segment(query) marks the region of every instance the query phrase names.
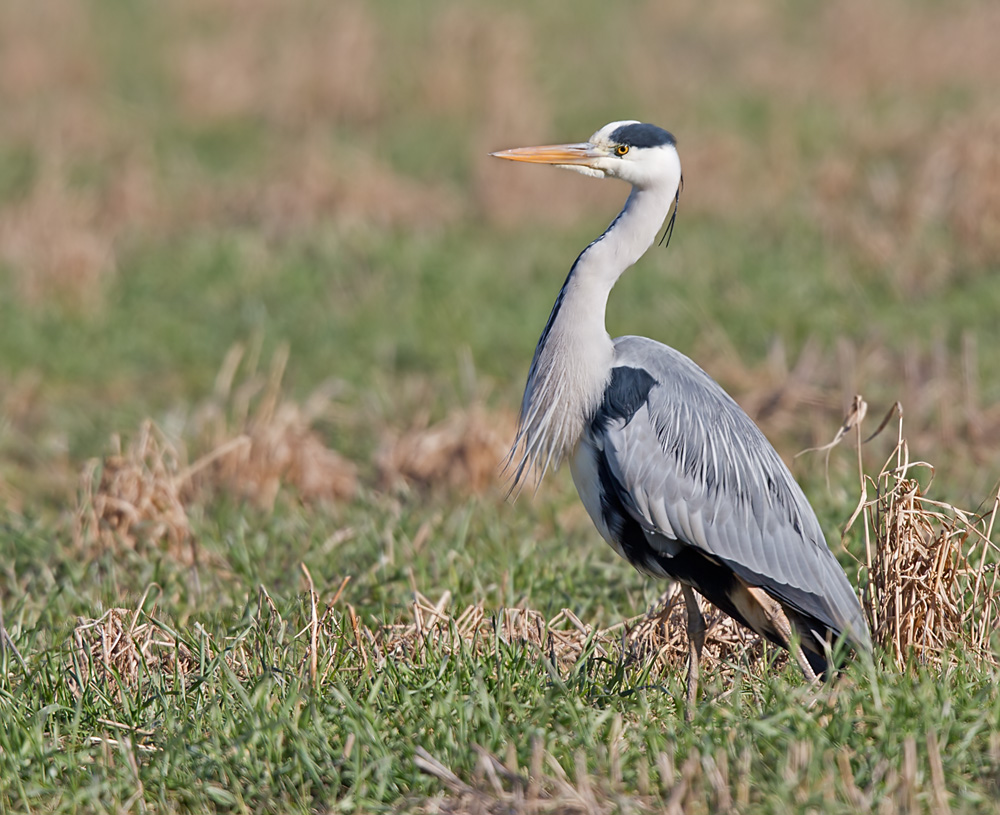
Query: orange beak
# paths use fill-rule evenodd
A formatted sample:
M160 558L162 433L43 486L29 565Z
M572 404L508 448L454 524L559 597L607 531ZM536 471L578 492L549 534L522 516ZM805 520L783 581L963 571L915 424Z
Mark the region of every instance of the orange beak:
M490 153L491 156L516 161L545 164L571 166L575 165L592 166L593 161L605 155L590 143L567 144L517 148Z

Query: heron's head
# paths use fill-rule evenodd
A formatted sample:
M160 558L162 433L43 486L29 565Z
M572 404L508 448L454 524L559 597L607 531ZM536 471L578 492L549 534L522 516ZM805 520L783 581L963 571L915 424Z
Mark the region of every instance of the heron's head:
M671 133L654 125L628 120L609 123L593 134L587 142L546 146L518 148L492 153L496 157L517 161L550 164L569 169L597 178L611 177L621 179L641 189L662 185L673 190L679 187L681 180L681 168L675 140Z

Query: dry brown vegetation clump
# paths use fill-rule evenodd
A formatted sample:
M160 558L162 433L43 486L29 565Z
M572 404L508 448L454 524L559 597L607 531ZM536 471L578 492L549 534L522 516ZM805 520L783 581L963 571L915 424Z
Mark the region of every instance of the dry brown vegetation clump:
M1000 664L995 633L1000 629L1000 584L998 580L1000 548L993 539L994 522L1000 503L999 492L986 512L969 512L926 496L929 485L920 485L919 474L933 475L931 464L910 460L908 443L903 434L902 409L897 402L894 409L899 415L897 446L876 477L865 474L861 459L861 426L868 407L859 395L851 412L829 448L853 430L859 447L860 502L847 527L848 532L860 519L864 538L864 559L859 565L859 582L874 642L882 648L898 669L903 670L912 659L922 664L945 665L958 651L975 662L985 661ZM872 436L877 435L893 416L889 413Z
M87 465L81 478L74 532L77 546L107 549L121 546L140 551L146 546L160 546L189 566L197 559L189 518L190 506L222 492L271 510L283 488L303 502L352 500L359 487L358 465L331 448L315 426L342 417L335 400L341 386L335 382L324 383L301 403L285 396L282 385L288 358L288 347L278 349L265 372L259 369L259 350L249 353L239 344L230 350L219 372L212 397L196 407L178 437L172 439L150 419L125 443L117 433L112 439L112 453ZM402 434L387 430L374 460L383 489L409 484L424 488L442 488L462 493L483 492L499 482L498 469L513 433L513 419L506 413L491 413L477 403L469 409L455 411L439 423L428 426L425 420Z
M410 607L411 621L384 626L367 640L368 658L375 660L389 658L422 661L427 647L450 652L477 653L488 651L497 637L506 644L529 645L561 671L569 671L586 651L607 659L622 658L636 665L649 666L655 672L676 671L685 665L688 655L686 612L679 587L674 583L646 613L604 629L596 629L565 608L549 619L533 608L505 608L490 612L481 604L469 605L455 615L451 609L451 592L445 592L436 604L417 591ZM707 605L703 608L707 629L702 665L704 671L730 679L738 671L762 671L765 665L780 665L787 661L782 653L771 652L778 662L764 661L765 643L716 608Z
M658 669L676 671L686 665L689 652L687 629L687 614L680 585L673 582L654 606L646 614L625 623L623 629L625 650L628 656L642 662L654 658ZM736 671L760 672L768 665L772 670L782 668L788 661L787 653L780 649L768 647L764 640L738 623L714 606L705 602L699 598L706 625L705 643L701 664L707 672L731 683ZM765 660L765 653L771 658Z
M418 591L409 607L412 621L386 625L377 632L373 642L377 649L372 655L375 659L400 658L423 663L427 648L450 653L480 653L490 648L495 636L506 644L528 644L537 648L563 671L576 663L589 641L599 656L607 656L608 652L594 630L566 608L549 621L537 610L522 608L504 608L491 613L481 604L470 605L456 615L450 607L452 594L446 590L435 604Z
M95 684L110 691L113 697L118 698L123 688L135 688L141 677L147 679L153 672L169 679L172 675L184 677L197 671L197 658L185 644L179 640L173 632L142 611L144 596L135 609L111 608L98 619L79 619L72 633L72 658L67 672L74 692L81 695L88 685Z
M156 611L144 611L149 595L159 588L154 584L149 586L133 608L114 607L95 619L79 618L71 634L70 657L66 667L74 692L81 695L88 686L95 685L117 697L122 689L135 690L155 678L171 685L176 681L183 683L189 678L198 678L204 675L207 663L221 657L237 676L244 679L259 675L261 655L248 648L244 640L246 633L219 641L203 627L195 622L194 629L200 639L195 645L186 640L166 622L156 616ZM278 615L265 589L261 587L258 593L257 624L266 630L270 617Z
M357 490L357 466L330 448L314 428L317 422L331 415L337 388L335 382L320 386L301 404L282 395L282 382L288 359L287 345L276 351L267 374L258 372L256 354L248 362L244 380L236 385L236 375L246 355L244 347L237 345L231 349L217 377L214 396L197 410L191 422L195 449L205 451L201 460L192 467L192 489L225 490L267 509L273 506L282 485L290 486L302 500L349 500Z
M74 526L74 540L79 549L88 550L94 547L113 550L122 545L134 550L163 544L175 558L189 564L193 562L195 554L184 494L187 476L183 463L183 453L148 419L133 439L123 447L121 437L116 434L112 439L113 452L101 461L91 461L81 476L80 493Z
M498 483L500 465L507 453L515 432L513 416L505 412L489 412L479 403L468 408L454 410L444 419L430 426L424 417L414 427L401 434L388 432L375 459L382 488L390 488L404 482L427 488L442 486L455 490L479 493Z
M877 497L866 508L875 537L868 573L870 583L866 594L875 640L883 645L900 670L911 657L923 663L942 664L952 649L959 649L976 661L1000 662L995 636L1000 628L1000 593L998 583L998 547L991 539L997 506L996 501L985 518L928 498L912 471L926 465L902 461L883 469L878 478Z
M122 689L134 690L155 677L168 683L203 677L207 664L221 657L229 668L241 679L259 676L266 656L247 642L248 630L219 640L198 623L193 626L200 640L194 645L156 616L156 611L144 611L148 596L159 588L152 583L132 608L117 607L110 609L97 619L79 618L71 635L70 656L66 668L75 693L82 694L88 685L98 685L103 689L112 688L116 698ZM285 624L265 588L260 586L257 592L255 630L266 636ZM289 640L278 638L284 648L298 648L306 654L302 664L305 671L316 656L315 614L312 623ZM336 643L323 643L328 647L323 656L327 662L336 657ZM340 592L331 601L327 614L331 614ZM307 639L310 645L303 648L298 644Z
M145 420L139 431L126 445L117 433L112 439L112 452L101 460L90 461L82 474L74 530L77 547L111 549L123 546L134 550L161 545L175 558L189 565L198 559L189 519L189 506L209 496L224 492L271 509L282 486L290 488L300 500L350 500L357 488L357 466L329 447L313 426L329 413L335 389L329 386L318 389L303 405L283 396L281 386L288 349L278 351L266 376L259 374L254 361L245 382L234 388L233 381L245 352L240 345L231 350L217 380L215 397L200 406L185 433L191 440L171 439L151 420ZM187 446L202 454L188 465Z

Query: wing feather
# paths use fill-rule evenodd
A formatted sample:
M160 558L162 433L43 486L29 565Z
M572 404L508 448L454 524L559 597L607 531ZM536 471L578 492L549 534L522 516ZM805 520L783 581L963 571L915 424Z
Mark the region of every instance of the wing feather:
M859 602L842 568L828 547L820 525L803 492L766 438L738 405L699 367L674 349L644 338L625 337L617 339L615 365L641 368L655 380L643 405L626 420L610 421L591 432L599 436L591 441L605 456L609 469L625 494L619 496L627 510L644 529L653 547L668 558L680 542L724 563L748 583L759 586L802 613L816 618L838 634L847 633L858 647L868 648L868 637Z

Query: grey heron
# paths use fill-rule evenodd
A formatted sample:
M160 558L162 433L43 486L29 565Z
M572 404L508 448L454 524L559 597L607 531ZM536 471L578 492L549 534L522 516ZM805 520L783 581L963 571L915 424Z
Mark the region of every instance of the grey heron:
M820 525L804 493L770 443L738 404L698 365L669 346L638 336L610 337L605 326L606 303L615 283L651 246L673 207L664 238L672 233L683 179L674 135L654 125L629 120L609 123L583 143L518 148L490 154L499 158L558 166L600 178L617 178L632 184L625 206L602 235L590 243L576 259L558 295L534 353L522 401L516 438L507 463L513 467L512 490L533 470L539 482L549 468L568 458L574 483L595 526L616 552L643 573L680 582L686 606L689 647L686 714L690 717L696 697L705 626L695 591L746 627L790 651L809 680L828 672L831 644L841 639L858 651L871 651L869 634L857 596L827 544Z

